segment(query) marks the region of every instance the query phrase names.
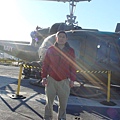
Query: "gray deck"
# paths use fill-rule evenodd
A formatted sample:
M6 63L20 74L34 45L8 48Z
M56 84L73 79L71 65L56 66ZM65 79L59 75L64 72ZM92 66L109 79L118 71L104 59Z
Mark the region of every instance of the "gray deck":
M19 67L9 66L0 65L0 98L1 96L0 103L0 120L41 120L43 117L44 113L45 101L44 88L31 85L29 83L30 80L24 79L21 80L21 84L20 89L19 96L16 97L16 93L18 85L18 83ZM109 103L108 104L112 102L116 104L117 105L106 105L102 104L102 102L106 102L107 100L106 96L101 94L102 95L91 97L79 97L71 95L70 96L68 101L67 112L67 120L120 120L120 96L119 91L115 92L117 91L113 89L111 91L111 98ZM57 120L57 113L58 103L57 99L55 99L53 109L54 120ZM88 91L86 96L90 94L88 89ZM84 91L85 87L80 90ZM21 100L21 96L26 98L22 99ZM11 97L15 97L16 99L11 98Z

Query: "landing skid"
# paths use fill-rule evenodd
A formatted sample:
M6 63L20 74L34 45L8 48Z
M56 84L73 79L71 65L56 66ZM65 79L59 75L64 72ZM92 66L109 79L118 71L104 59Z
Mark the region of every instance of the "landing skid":
M88 84L83 84L76 82L74 87L72 88L71 89L70 93L72 94L70 95L81 97L90 98L99 96L103 94L101 89L99 87Z
M71 87L70 95L81 97L90 98L99 96L103 94L100 88L98 87L86 84L82 84L77 82L75 82L75 85L72 89ZM32 85L39 87L43 87L44 89L44 86L42 86L41 81L42 80L30 80L29 84L30 83Z

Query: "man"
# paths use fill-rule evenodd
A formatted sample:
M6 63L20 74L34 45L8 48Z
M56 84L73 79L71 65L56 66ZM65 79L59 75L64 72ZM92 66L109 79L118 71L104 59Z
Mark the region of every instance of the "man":
M70 92L70 88L74 86L74 82L76 78L75 72L76 74L75 65L75 54L73 48L70 47L67 41L67 35L65 31L60 31L56 33L56 41L54 45L48 48L47 52L46 53L45 58L42 65L42 73L41 71L42 79L42 85L45 86L46 100L45 112L44 116L44 120L52 120L53 116L53 105L54 99L56 96L57 95L59 99L59 105L58 116L58 120L66 120L66 111L67 103Z

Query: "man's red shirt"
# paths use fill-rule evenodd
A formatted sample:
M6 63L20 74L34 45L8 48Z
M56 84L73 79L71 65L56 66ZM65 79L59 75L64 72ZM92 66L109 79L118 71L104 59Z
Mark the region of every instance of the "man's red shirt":
M58 81L65 80L63 79L69 78L73 81L77 80L76 79L76 75L75 62L75 56L74 49L70 47L68 43L67 42L65 46L62 50L60 49L59 49L57 45L52 45L54 46L49 47L47 51L44 59L42 65L42 73L41 71L42 78L47 78L47 75L51 76L54 79Z

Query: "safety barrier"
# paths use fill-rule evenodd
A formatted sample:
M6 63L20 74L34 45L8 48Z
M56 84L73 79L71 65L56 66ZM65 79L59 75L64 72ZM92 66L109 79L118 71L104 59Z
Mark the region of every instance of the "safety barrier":
M18 64L26 61L20 60L16 60L12 59L14 60L10 59L0 59L0 64L5 64L18 66L20 65Z
M108 73L108 71L86 71L80 70L82 71L78 70L75 72L85 73L89 73L93 74L98 73Z
M17 90L16 94L14 94L11 96L10 97L14 99L22 99L27 98L19 94L20 92L21 79L22 75L22 70L23 66L25 68L40 68L35 66L24 64L20 64L20 69L19 73L18 82Z
M27 97L23 97L25 96L19 94L20 92L21 79L22 73L23 64L21 64L20 67L19 75L18 82L17 90L16 94L14 94L10 97L13 99L23 99Z
M110 86L111 80L111 71L107 70L109 71L84 71L80 70L82 71L78 70L75 72L85 73L89 73L93 74L98 73L106 73L107 74L108 72L108 79L107 92L107 100L106 101L102 101L101 104L113 106L116 105L114 102L110 101L110 88L111 84ZM30 66L25 64L21 64L20 67L19 75L18 82L17 92L16 95L14 95L11 97L16 99L19 98L23 98L21 99L26 98L21 95L19 95L21 82L22 70L23 67L32 67L30 68L34 67L37 68L34 66Z
M38 68L39 69L41 67L37 67L32 65L23 64L23 67L26 68Z
M107 91L107 100L105 101L100 102L101 104L113 106L116 105L114 102L110 101L110 93L111 83L110 85L111 81L111 71L109 70L105 71L107 70L103 71L105 70L101 71L86 71L80 70L82 71L78 70L75 72L86 73L93 74L97 73L101 73L102 74L103 73L108 74L108 78Z

